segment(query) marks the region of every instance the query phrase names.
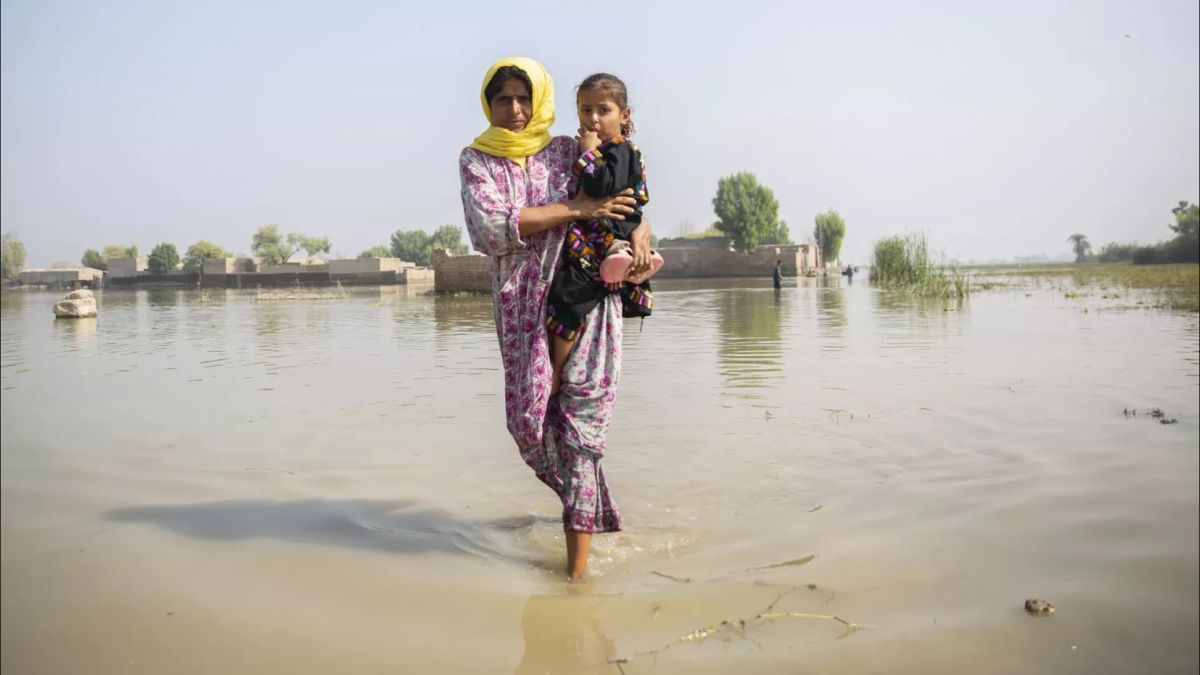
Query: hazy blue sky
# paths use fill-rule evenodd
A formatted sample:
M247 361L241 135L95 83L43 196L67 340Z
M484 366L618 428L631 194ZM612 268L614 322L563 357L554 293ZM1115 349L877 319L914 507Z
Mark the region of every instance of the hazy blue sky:
M76 264L84 248L135 242L144 253L163 240L183 248L201 238L246 253L254 230L263 224L332 237L334 253L349 256L387 240L392 231L463 223L456 163L459 152L484 126L477 93L484 70L498 56L521 53L545 62L557 84L558 133L573 133L573 86L591 71L612 71L626 80L652 189L647 213L660 237L709 225L717 179L740 170L752 171L775 192L795 240L808 238L816 211L836 207L849 224L843 259L864 261L874 238L924 229L935 247L965 259L1068 252L1065 237L1079 230L1096 242L1164 239L1176 200L1197 200L1200 189L1200 17L1196 0L1149 2L649 2L645 3L493 2L75 2L7 0L0 4L2 227L25 241L31 266L62 259Z

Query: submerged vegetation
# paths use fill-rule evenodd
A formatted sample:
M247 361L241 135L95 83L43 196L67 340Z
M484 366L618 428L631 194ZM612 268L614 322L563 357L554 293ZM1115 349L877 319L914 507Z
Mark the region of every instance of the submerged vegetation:
M1057 283L1067 299L1087 298L1089 289L1100 291L1102 299L1123 300L1129 304L1156 308L1197 312L1200 308L1200 265L1193 263L1142 265L1126 263L1087 263L1081 264L1064 263L1058 264L984 266L973 268L974 273L988 278L1027 279L1040 286L1045 282ZM1139 292L1131 296L1123 296L1112 289L1120 289Z
M870 265L870 282L881 288L906 291L919 295L962 299L969 295L971 288L970 278L956 268L935 263L931 260L925 235L918 233L886 238L875 242Z

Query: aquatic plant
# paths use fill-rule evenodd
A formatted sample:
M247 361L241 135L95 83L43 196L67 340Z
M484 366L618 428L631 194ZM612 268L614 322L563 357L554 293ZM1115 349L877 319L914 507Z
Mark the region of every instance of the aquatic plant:
M869 281L881 288L905 291L920 295L963 299L971 292L970 276L954 268L932 262L925 234L916 233L903 236L895 236L875 241L871 262Z

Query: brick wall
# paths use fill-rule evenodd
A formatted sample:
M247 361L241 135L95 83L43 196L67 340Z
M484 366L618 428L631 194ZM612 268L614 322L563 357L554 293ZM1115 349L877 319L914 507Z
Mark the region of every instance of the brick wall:
M477 255L454 256L447 249L434 250L434 280L436 292L456 292L460 291L491 292L491 261L487 256Z
M388 257L380 258L343 259L334 260L329 263L329 272L333 277L377 274L385 272L395 273L407 267L413 267L415 264L398 258Z
M237 270L235 258L214 258L212 259L206 259L202 261L202 271L205 275L228 274L235 273Z
M400 284L430 284L435 282L435 270L424 268L409 267L401 270L397 275Z
M148 259L145 255L137 258L107 258L108 274L109 278L127 277L131 277L135 276L139 273L148 269Z
M812 272L818 266L815 246L801 244L797 245L763 245L748 254L725 250L702 248L659 247L658 250L664 259L664 266L656 276L668 278L771 276L776 260L782 260L782 271L785 276L796 276Z

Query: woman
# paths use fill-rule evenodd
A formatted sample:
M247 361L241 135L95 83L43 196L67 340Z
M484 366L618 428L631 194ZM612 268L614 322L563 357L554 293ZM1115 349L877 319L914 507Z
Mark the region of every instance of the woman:
M480 99L490 126L459 157L466 225L475 249L490 256L495 317L504 371L507 426L527 464L561 498L567 546L567 574L573 581L585 575L592 533L620 531L621 523L600 466L620 375L622 327L620 298L614 293L592 310L564 369L559 393L552 402L549 395L553 380L545 326L547 292L558 261L567 222L600 217L620 219L633 211L632 191L613 197L570 196L572 165L579 156L575 140L569 137L551 137L549 129L555 119L552 81L540 63L520 56L498 60L485 75ZM631 273L645 271L650 265L650 226L644 222L631 236L634 259Z

